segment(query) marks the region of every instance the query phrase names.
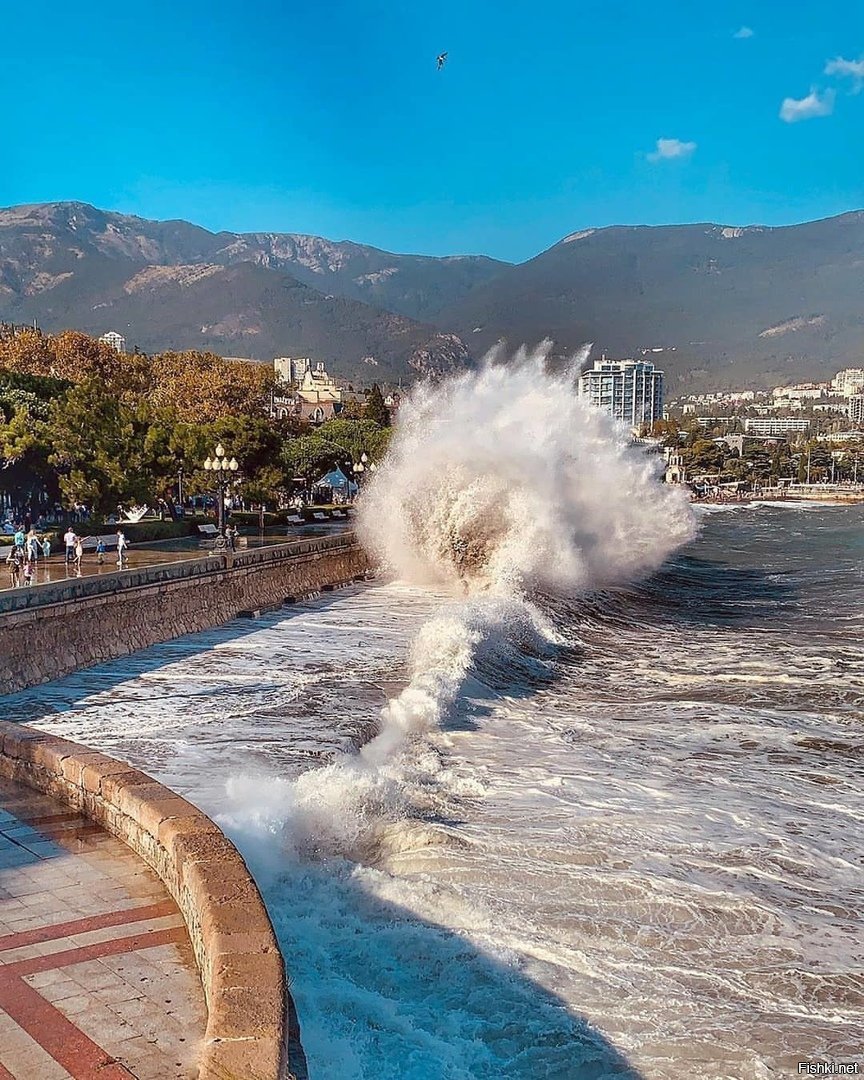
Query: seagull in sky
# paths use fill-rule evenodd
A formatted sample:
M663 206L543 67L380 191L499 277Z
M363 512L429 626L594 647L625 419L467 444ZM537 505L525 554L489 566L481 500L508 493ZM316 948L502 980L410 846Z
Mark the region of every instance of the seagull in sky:
M447 60L448 54L446 51L441 53L437 57L437 69L438 71L442 70Z

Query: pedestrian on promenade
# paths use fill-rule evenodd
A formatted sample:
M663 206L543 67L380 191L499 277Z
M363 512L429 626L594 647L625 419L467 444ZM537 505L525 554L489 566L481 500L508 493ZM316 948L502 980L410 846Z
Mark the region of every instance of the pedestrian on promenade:
M105 544L101 535L98 539L96 550L98 565L104 565L105 548Z
M64 535L65 555L65 560L67 564L75 559L75 550L77 537L74 531L70 526Z
M22 570L23 576L23 583L25 587L32 585L32 581L34 572L34 563L28 556L24 561Z
M42 554L45 560L49 559L51 552L51 544L50 540L47 535L42 542Z
M35 564L38 558L40 551L40 545L37 533L34 528L31 528L27 535L27 543L26 552L28 559Z
M16 526L16 530L14 534L13 541L14 546L23 550L25 545L25 535L22 527L20 524Z
M18 546L13 545L7 558L6 563L10 574L11 586L14 588L20 585L21 568L22 564L21 559L21 550Z
M236 551L236 543L237 531L230 523L225 530L225 537L228 542L229 548L232 553Z
M118 556L117 565L122 569L126 552L128 545L125 535L122 530L118 530L117 537L117 548Z
M74 556L75 568L78 575L80 576L83 556L83 539L77 536L74 548Z

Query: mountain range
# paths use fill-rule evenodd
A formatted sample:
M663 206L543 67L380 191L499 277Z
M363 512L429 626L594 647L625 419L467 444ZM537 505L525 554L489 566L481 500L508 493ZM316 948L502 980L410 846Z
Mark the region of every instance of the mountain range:
M712 225L611 227L574 233L531 260L514 266L482 256L433 257L393 254L369 246L299 234L212 232L183 221L156 222L69 202L21 206L0 210L0 320L38 323L50 332L71 326L93 333L116 330L141 349L196 348L269 361L274 355L311 355L353 381L390 383L468 366L503 337L511 348L551 337L561 357L592 340L596 355L647 356L666 371L669 391L766 385L804 378L824 378L839 367L863 361L864 348L864 211L782 228Z

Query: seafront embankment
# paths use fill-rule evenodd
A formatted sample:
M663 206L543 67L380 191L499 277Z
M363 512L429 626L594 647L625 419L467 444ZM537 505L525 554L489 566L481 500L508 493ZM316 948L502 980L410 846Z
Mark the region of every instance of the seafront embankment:
M198 1080L285 1080L306 1075L295 1014L286 983L283 958L260 894L239 852L209 817L166 787L127 764L27 726L0 722L0 775L38 791L86 816L125 843L159 876L183 917L201 978L207 1009L206 1031L199 1059ZM146 950L146 934L140 943Z
M290 600L355 580L369 570L368 559L352 533L343 532L336 535L158 565L6 591L0 594L0 694L14 692L185 634L203 631L246 613L275 608Z

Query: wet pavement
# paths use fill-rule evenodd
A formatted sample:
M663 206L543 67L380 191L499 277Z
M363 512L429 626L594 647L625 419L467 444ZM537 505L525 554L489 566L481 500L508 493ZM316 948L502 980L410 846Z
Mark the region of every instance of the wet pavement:
M129 547L123 561L122 569L139 569L147 566L207 557L212 553L212 540L200 540L194 536L174 540L135 544ZM114 573L119 569L116 550L106 551L101 562L94 551L85 551L79 570L73 563L66 563L62 549L59 554L52 554L48 559L38 558L31 585L36 585ZM240 537L238 551L327 535L344 530L347 523L334 522L326 525L313 525L296 527L289 532L268 532L263 539L258 535ZM11 590L10 576L4 561L9 548L0 548L0 591Z
M197 1075L197 1061L207 1019L204 995L181 914L156 875L125 845L92 822L42 794L0 778L0 1079L11 1080L89 1080L97 1075L105 1080L186 1080Z

